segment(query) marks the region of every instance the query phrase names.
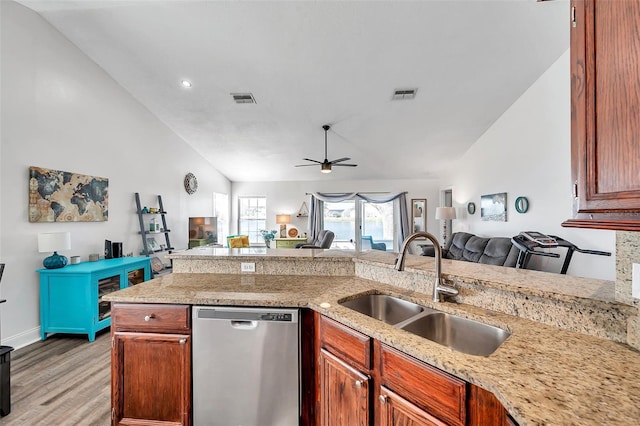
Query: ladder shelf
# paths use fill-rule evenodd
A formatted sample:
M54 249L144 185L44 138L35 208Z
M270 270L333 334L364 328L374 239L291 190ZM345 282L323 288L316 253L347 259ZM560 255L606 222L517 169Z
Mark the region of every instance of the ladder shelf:
M167 226L166 217L167 213L164 208L161 195L157 196L159 208L157 212L143 212L143 208L141 205L139 193L135 193L136 211L138 216L140 229L139 233L141 236L143 248L141 254L148 257L153 253L163 252L166 251L170 252L175 249L171 246L170 239L170 231ZM147 224L145 224L145 217L152 216L159 216L160 216L162 224L161 230L157 230L151 231ZM156 235L157 234L164 234L166 244L162 247L152 235Z

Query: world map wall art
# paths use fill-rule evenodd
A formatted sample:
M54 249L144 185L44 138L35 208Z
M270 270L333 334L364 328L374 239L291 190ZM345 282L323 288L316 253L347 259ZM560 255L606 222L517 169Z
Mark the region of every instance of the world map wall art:
M99 222L108 220L108 178L91 176L31 166L29 170L29 222Z

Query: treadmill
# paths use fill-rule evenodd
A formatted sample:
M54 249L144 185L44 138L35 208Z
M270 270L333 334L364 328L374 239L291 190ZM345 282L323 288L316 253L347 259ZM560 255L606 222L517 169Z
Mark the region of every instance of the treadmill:
M581 249L572 243L560 237L552 235L546 235L536 231L524 231L510 239L513 245L520 250L516 265L516 269L526 269L531 256L544 256L548 257L559 258L561 254L543 251L539 249L548 248L563 247L567 249L562 267L560 273L566 274L574 252L596 255L607 256L611 256L611 252Z

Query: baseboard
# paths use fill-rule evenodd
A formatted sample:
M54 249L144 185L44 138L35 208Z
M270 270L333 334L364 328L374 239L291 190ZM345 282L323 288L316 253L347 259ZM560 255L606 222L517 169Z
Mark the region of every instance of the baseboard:
M15 349L19 349L28 345L36 342L41 340L40 331L40 327L36 327L31 329L10 337L2 340L2 345L9 346L13 347Z

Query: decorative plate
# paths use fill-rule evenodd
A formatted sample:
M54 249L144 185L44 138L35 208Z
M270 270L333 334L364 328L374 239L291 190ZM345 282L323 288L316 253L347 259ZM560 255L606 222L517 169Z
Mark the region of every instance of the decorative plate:
M523 196L518 196L515 202L515 208L518 213L526 213L528 210L529 206L529 202L527 198Z
M473 202L469 202L467 205L467 209L468 213L472 215L475 214L476 208L475 203Z
M295 228L290 228L288 231L288 236L291 238L296 238L298 234L298 230Z
M151 268L153 272L159 272L164 269L164 265L161 260L157 257L152 257L151 260Z
M188 194L192 194L196 192L198 188L198 184L197 179L193 173L189 173L185 176L184 181L184 183L185 189Z

